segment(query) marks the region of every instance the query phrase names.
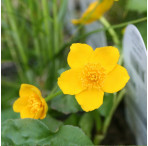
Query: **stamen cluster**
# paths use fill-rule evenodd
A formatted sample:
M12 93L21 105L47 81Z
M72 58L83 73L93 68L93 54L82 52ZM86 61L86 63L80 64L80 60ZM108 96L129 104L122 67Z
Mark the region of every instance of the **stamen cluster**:
M93 64L89 63L86 65L85 66L82 72L81 77L82 85L87 88L95 88L100 89L100 85L101 85L104 79L106 74L105 73L104 67L103 69L99 64Z

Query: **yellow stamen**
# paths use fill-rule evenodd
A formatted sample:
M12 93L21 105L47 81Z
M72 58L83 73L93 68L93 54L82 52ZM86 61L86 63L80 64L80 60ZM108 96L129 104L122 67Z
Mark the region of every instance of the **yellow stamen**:
M90 63L86 65L85 66L82 72L81 77L82 85L87 88L95 88L100 89L100 85L102 84L106 74L105 73L104 67L103 69L99 64L90 64Z
M30 98L28 101L28 106L30 109L31 113L37 113L41 107L42 105L41 101L37 100L39 99L34 98Z

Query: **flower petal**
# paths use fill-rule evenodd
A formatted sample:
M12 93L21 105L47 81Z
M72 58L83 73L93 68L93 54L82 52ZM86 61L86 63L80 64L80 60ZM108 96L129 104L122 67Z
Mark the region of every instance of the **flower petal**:
M80 68L78 69L71 69L66 71L62 73L60 77L58 79L58 84L60 88L63 92L64 94L68 94L72 95L77 94L84 90L84 87L82 86L81 79L81 70Z
M41 93L39 89L32 85L28 84L22 84L19 92L21 98L22 97L27 97L33 94L35 94L39 96L40 97L41 97Z
M14 102L13 107L14 112L20 112L26 105L28 101L27 99L29 98L25 97L21 97L23 98L19 98Z
M106 12L112 7L114 0L103 0L100 4L98 0L95 0L97 1L91 3L88 7L87 9L83 14L81 18L76 20L77 19L72 20L72 23L75 24L80 24L78 23L84 24L88 24L92 22L97 20L98 19Z
M34 119L41 119L43 111L43 107L41 107L38 112L34 115ZM45 117L47 115L44 115L44 119ZM42 119L43 119L43 118L42 117Z
M26 106L21 110L20 115L21 119L28 118L34 118L35 116L35 114L33 113L31 113L31 111L29 107L27 106Z
M107 47L96 48L91 57L90 58L90 62L93 63L100 64L106 71L106 73L110 72L116 65L119 59L119 52L117 48L110 46L105 46Z
M93 52L93 50L89 45L85 44L77 43L75 43L71 45L69 55L68 53L68 58L67 58L69 66L72 68L78 68L83 66L87 63L89 58Z
M90 111L94 110L98 108L102 105L103 101L104 92L102 90L94 89L88 89L80 93L75 96L76 98L76 99L81 106L83 110L87 112Z
M102 89L104 92L113 93L118 91L122 89L123 87L124 89L124 87L130 78L126 69L123 67L117 64L117 66L107 75L102 84Z
M43 109L42 113L40 117L40 119L44 119L46 116L46 114L48 110L48 106L44 98L40 101L42 101Z

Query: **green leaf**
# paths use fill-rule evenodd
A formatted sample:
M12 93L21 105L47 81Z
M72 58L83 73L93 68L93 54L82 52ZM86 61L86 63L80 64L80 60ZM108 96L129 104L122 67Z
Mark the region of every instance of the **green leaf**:
M9 119L16 119L20 117L19 115L20 114L15 112L11 109L13 108L8 108L10 109L2 110L1 115L1 122L3 122Z
M145 44L146 47L147 45L147 21L145 22L143 22L136 24L137 27L140 32L140 34L141 34Z
M93 121L94 123L93 118L91 114L91 113L92 112L88 113L83 114L83 115L79 123L80 128L82 128L82 129L86 134L87 136L91 137L92 127L93 129Z
M60 95L51 100L51 104L50 107L55 110L56 110L65 114L74 113L75 113L81 110L81 109L76 100L74 96L68 95Z
M71 114L64 122L65 125L70 125L77 126L79 121L79 119L81 115L75 114Z
M2 85L1 89L2 87L2 95L1 99L2 105L1 103L2 109L11 108L12 108L12 104L16 99L18 96L18 94L19 88L13 88L8 86Z
M140 13L147 12L147 0L128 0L126 6L127 9L133 11L138 11Z
M27 144L35 144L39 143L44 140L44 138L51 136L51 133L46 125L41 122L42 121L31 119L16 119L14 120L8 120L2 124L2 139L3 143L7 143L6 142L5 140L9 139L9 141L13 142L14 145Z
M68 125L64 126L60 126L62 127L55 133L51 132L47 126L42 122L38 120L30 119L17 119L13 120L8 120L2 124L2 144L4 145L8 144L9 145L29 145L38 144L43 145L45 144L55 146L68 146L87 145L93 145L91 141L84 133L80 128Z
M60 126L64 125L63 124L62 122L55 119L49 115L45 118L46 119L41 120L48 128L49 130L53 132L57 132L59 130Z
M57 132L51 142L51 145L54 146L80 146L89 145L93 146L93 143L91 141L84 133L80 128L74 126L68 125L64 125L66 126L62 126L60 130L58 131L60 132Z
M113 104L113 100L114 94L111 94L105 93L103 101L103 104L98 110L102 116L106 117L106 115L107 117L111 109Z
M97 132L101 130L102 126L102 123L101 116L98 110L94 110L92 113L95 123L96 129Z

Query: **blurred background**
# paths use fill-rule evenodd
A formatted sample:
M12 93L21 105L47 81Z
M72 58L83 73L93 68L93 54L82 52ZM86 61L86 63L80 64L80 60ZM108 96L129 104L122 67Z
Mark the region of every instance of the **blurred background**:
M78 28L71 23L71 19L79 18L83 12L93 0L68 0L37 0L39 1L31 0L2 0L1 25L2 29L1 34L2 38L1 43L2 44L1 51L2 54L1 59L1 70L2 74L1 81L2 94L1 99L2 107L2 121L3 123L6 119L19 118L19 114L14 113L12 109L12 105L14 101L19 95L20 83L26 83L35 85L42 91L43 97L45 97L54 90L56 90L57 78L60 74L62 72L68 68L66 61L70 43L77 42L86 43L90 45L94 48L109 45L114 45L112 38L108 32L106 31L94 34L85 38L79 38L79 36L99 28L103 27L99 21L85 26L78 30ZM113 25L145 17L147 16L147 0L120 0L115 2L112 8L103 16ZM113 118L106 137L102 142L102 144L136 144L134 135L129 128L126 122L124 108L126 107L122 101ZM64 124L79 125L82 129L81 111L79 112L80 108L77 104L74 98L70 98L66 99L60 96L49 103L51 110L49 111L51 115L59 120L64 121ZM143 38L145 44L147 47L147 22L145 21L140 23L135 24L139 30ZM123 27L115 29L120 40L119 49L122 53L122 41L125 28ZM95 134L95 126L89 126L85 129L90 129L87 134L92 138ZM81 120L81 124L78 122Z

